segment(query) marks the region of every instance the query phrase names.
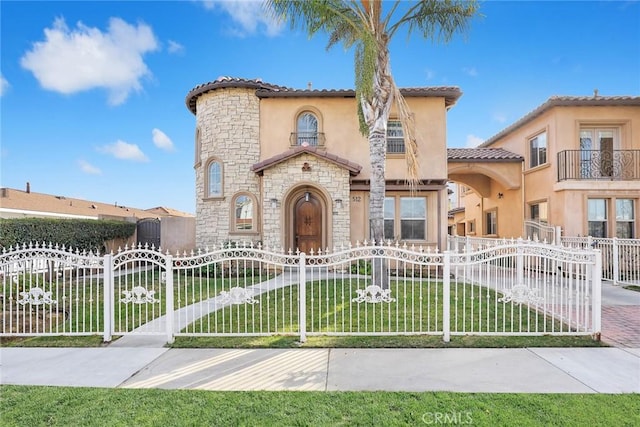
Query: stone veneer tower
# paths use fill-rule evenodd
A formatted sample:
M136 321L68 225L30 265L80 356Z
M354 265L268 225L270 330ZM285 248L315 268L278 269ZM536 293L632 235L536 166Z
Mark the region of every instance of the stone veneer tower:
M196 247L201 248L222 244L225 240L242 241L255 241L260 239L259 229L260 225L258 203L261 198L260 192L259 179L250 167L259 160L260 151L259 140L259 101L254 92L263 85L258 81L220 77L216 81L195 87L187 96L187 106L196 116L195 163L196 179ZM254 230L235 233L231 228L232 202L239 193L251 196L253 200ZM221 164L221 187L222 193L218 196L210 196L207 186L209 165L215 160Z

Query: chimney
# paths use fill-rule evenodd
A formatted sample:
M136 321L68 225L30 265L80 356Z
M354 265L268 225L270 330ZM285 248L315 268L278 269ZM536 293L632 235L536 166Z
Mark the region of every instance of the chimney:
M308 82L307 88L308 90L312 90L312 82Z
M594 89L593 97L596 98L598 97L598 89L596 89L598 88Z
M30 183L31 182L27 182L26 185L26 193L30 193L31 192Z
M0 190L0 197L4 197L2 198L8 197L8 191L6 187L2 187Z

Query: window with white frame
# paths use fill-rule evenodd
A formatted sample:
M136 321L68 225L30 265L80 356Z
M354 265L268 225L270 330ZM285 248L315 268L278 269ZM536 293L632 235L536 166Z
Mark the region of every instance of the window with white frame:
M599 237L603 238L607 237L607 205L608 199L593 199L588 199L587 206L588 228L588 235L594 237Z
M619 238L634 238L634 231L635 220L634 203L634 199L616 199L616 236Z
M223 193L222 184L222 162L217 160L213 160L208 163L207 170L207 197L222 197Z
M404 132L402 127L402 123L398 120L389 120L387 123L387 153L392 154L397 153L397 154L405 152Z
M398 240L427 240L427 199L424 197L411 197L393 196L385 198L384 207L384 233L385 239Z
M530 156L530 167L533 168L546 163L547 161L547 137L546 132L542 132L529 140Z
M492 210L485 213L485 221L486 235L497 235L497 210Z

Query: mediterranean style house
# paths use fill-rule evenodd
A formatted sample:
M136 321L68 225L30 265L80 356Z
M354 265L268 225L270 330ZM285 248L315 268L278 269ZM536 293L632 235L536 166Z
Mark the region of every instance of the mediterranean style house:
M267 83L257 79L221 77L193 88L186 97L186 106L196 117L194 166L196 174L196 246L202 248L230 241L249 241L282 248L311 252L369 238L368 215L370 166L368 141L359 131L355 90L299 90ZM422 87L401 89L416 121L419 148L420 184L413 193L408 189L402 127L393 109L389 122L386 167L385 233L387 238L420 245L444 247L446 242L448 201L447 182L446 114L462 94L457 87Z
M638 215L640 196L640 97L626 96L601 96L596 92L589 97L554 96L525 116L482 144L477 150L503 149L518 156L521 161L510 164L512 181L497 179L494 171L466 166L460 167L449 160L449 178L460 185L459 206L449 212L450 230L453 234L498 237L518 237L523 235L524 220L533 220L561 228L564 236L578 236L640 238L640 219Z

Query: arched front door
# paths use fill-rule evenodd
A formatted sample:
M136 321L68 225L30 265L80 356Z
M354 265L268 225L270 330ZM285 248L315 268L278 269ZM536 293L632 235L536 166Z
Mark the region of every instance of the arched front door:
M309 254L312 250L315 252L322 248L322 207L320 201L312 194L307 191L295 204L294 214L295 242L298 249L302 252Z

